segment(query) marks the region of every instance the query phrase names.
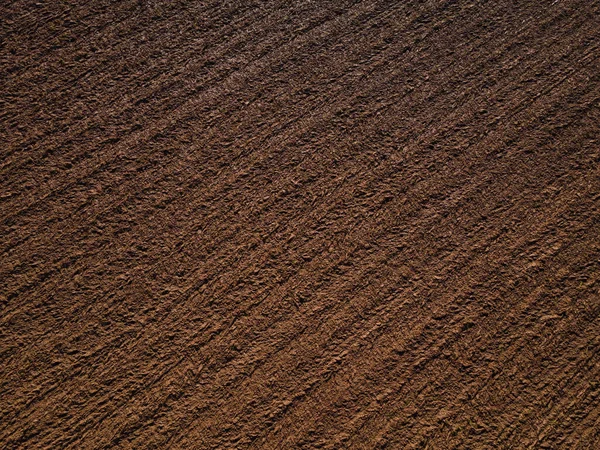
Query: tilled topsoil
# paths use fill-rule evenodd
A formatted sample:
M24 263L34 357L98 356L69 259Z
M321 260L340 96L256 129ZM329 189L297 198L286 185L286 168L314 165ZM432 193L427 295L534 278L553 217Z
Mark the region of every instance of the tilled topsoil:
M42 2L15 0L0 5L0 447L8 449L234 449L600 449L600 2L587 0L225 1L107 0Z

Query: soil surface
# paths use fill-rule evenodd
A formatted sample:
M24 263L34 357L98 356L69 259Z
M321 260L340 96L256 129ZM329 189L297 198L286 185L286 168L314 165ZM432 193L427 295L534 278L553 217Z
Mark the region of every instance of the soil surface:
M600 440L600 2L587 0L225 1L107 0L42 2L15 0L0 5L0 447L7 449L248 449L599 449Z

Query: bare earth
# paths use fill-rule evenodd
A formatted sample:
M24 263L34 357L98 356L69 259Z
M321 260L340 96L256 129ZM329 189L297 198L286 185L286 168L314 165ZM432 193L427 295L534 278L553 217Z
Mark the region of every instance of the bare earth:
M0 448L7 449L581 449L600 450L600 2L594 0L242 1L93 0L47 1L2 1L0 31Z

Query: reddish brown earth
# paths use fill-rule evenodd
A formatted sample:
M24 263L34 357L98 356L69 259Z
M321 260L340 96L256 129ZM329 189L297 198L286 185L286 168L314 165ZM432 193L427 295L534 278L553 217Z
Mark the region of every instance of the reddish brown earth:
M224 1L80 0L45 2L14 0L1 5L0 227L0 447L7 449L67 448L292 449L600 449L600 2L587 0L465 1Z

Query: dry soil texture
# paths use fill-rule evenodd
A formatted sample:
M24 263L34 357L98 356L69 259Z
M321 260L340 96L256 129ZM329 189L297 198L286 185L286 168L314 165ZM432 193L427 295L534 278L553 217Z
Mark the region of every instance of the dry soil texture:
M0 5L0 139L0 447L7 449L234 449L600 449L600 2L594 0L206 1L111 0L13 1Z

